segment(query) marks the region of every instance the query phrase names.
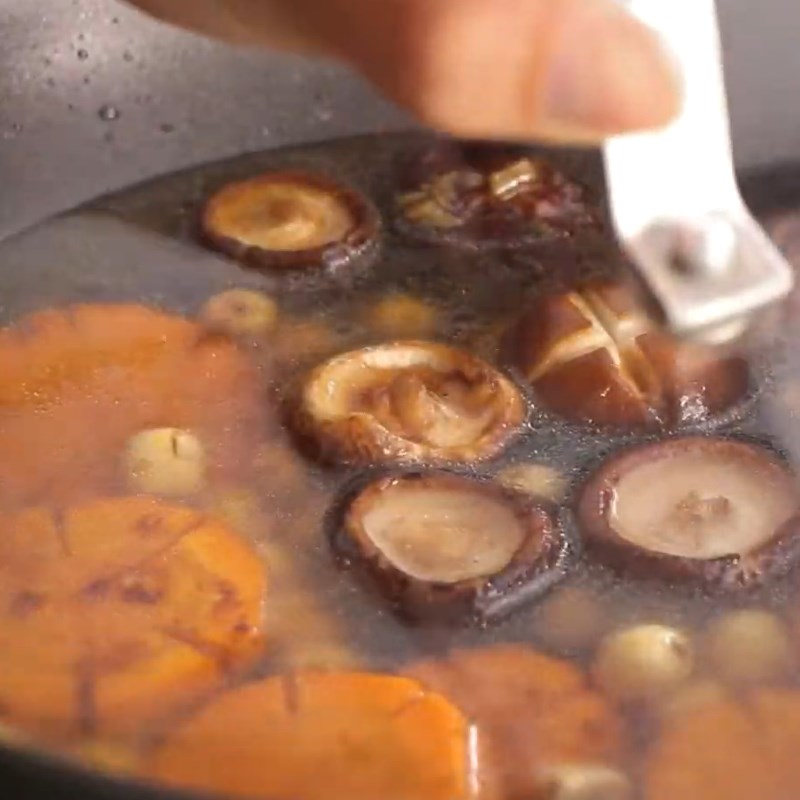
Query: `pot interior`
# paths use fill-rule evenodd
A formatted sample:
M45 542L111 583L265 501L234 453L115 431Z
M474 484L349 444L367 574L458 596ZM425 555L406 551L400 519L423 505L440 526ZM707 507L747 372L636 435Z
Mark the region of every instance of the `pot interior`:
M800 607L794 558L799 551L800 376L792 343L799 322L788 305L760 321L737 353L723 358L747 359L747 386L721 408L679 419L653 409L674 394L675 369L645 352L657 390L630 379L656 423L595 424L586 410L592 364L545 384L507 348L520 314L557 296L624 281L627 266L607 231L598 154L572 151L528 151L582 186L598 224L509 246L467 247L446 235L436 244L397 225L398 166L409 155L436 143L424 135L373 135L249 155L161 178L72 211L0 244L0 564L14 588L1 593L0 659L10 664L6 681L0 669L0 716L12 747L41 749L75 764L134 779L234 797L375 797L376 786L394 798L766 796L800 793L800 774L790 753L800 744ZM320 434L316 418L297 428L304 381L329 358L405 340L435 341L486 363L521 399L526 418L490 450L445 459L431 443L433 418L456 407L451 384L393 383L391 424L418 424L412 450L359 457L341 432ZM199 229L203 203L222 186L270 171L314 173L345 185L378 208L380 249L358 270L306 270L301 280L244 265L209 242ZM363 542L348 529L353 498L376 482L444 472L447 480L474 482L480 531L469 529L470 545L508 532L491 530L494 491L516 504L502 510L495 524L521 527L474 562L491 563L491 575L452 564L464 555L448 522L465 526L461 498L447 482L427 513L416 483L407 515L399 498L371 518L383 531L433 518L425 534L403 532L397 548L434 540L449 574L470 580L443 579L437 585L431 556L417 569L427 580L397 574L402 558L360 549ZM747 468L727 474L731 449L707 469L697 458L687 465L708 484L689 497L676 472L663 475L664 494L633 480L645 500L602 494L591 513L606 513L604 503L652 503L627 514L638 526L634 546L617 535L595 537L581 510L593 505L583 494L610 460L630 448L701 439L758 452ZM269 296L252 336L233 336L204 317L209 299L236 288ZM699 536L716 513L715 537L735 528L737 549L714 559L678 558L685 543L640 548L668 527ZM782 529L746 552L742 543L758 527L758 490L737 492L748 475L772 468L784 484L767 493ZM794 234L786 190L775 203L769 179L750 184L757 207L786 247ZM559 546L535 549L536 563L504 555L545 517L559 531ZM630 342L612 337L589 349L621 358L626 367ZM163 444L171 460L167 491L147 449ZM692 382L718 389L728 372ZM553 308L538 308L531 326L538 331ZM439 428L435 445L457 436ZM657 499L674 492L676 511ZM601 313L590 321L609 337Z

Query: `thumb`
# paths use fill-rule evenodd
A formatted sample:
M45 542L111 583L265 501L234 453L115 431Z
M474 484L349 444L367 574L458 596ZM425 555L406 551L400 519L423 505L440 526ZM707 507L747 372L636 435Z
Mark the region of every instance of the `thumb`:
M390 97L436 128L471 137L537 138L561 142L593 142L613 134L664 125L679 111L680 82L656 35L627 12L618 0L129 0L150 13L201 32L245 44L262 44L338 57L362 72Z
M466 136L526 138L589 143L617 133L663 126L680 110L680 81L656 34L629 14L617 0L381 0L328 0L331 6L339 6L340 55L349 60L391 96L433 126Z

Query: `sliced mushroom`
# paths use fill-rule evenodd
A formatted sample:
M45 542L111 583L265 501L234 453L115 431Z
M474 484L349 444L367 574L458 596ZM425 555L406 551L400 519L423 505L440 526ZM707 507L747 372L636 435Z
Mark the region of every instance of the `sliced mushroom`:
M333 532L336 552L366 570L380 591L406 616L414 619L491 621L542 594L564 576L571 551L567 537L550 511L520 495L515 495L490 482L447 473L433 472L384 477L372 482L345 503L343 513Z
M317 453L326 460L361 462L381 462L390 461L444 463L471 462L495 456L518 431L527 416L525 399L514 383L488 364L460 350L432 342L404 341L370 347L336 356L313 371L302 386L299 406L293 414L297 430L313 442Z
M708 587L729 590L757 586L785 572L799 559L800 543L797 536L799 502L795 476L781 460L765 447L743 441L696 436L674 439L632 447L607 460L588 480L578 498L578 518L587 546L600 557L635 574L696 580Z
M367 199L357 192L320 175L287 171L267 173L225 186L208 200L203 214L202 225L207 239L219 249L252 267L280 271L304 269L321 270L338 273L374 252L378 243L380 220L378 213Z
M555 413L569 420L603 426L661 429L705 423L736 407L747 395L750 384L749 368L743 358L725 354L712 347L680 342L658 328L627 285L598 282L575 291L540 295L508 332L504 346L506 359L525 376L541 402Z
M596 217L584 188L568 179L548 161L523 149L481 144L465 146L449 143L425 151L401 167L401 190L397 196L398 226L406 234L423 241L476 248L512 248L570 234L579 228L596 225Z

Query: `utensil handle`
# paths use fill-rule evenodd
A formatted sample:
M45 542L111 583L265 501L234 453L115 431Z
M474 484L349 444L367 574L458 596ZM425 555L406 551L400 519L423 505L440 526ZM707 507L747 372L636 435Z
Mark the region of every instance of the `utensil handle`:
M684 81L684 103L679 117L662 130L614 137L603 146L611 214L616 233L663 312L667 324L679 335L713 339L728 338L738 327L732 323L787 295L793 286L793 272L748 211L740 195L734 171L719 29L714 0L629 0L627 8L659 34L674 57Z

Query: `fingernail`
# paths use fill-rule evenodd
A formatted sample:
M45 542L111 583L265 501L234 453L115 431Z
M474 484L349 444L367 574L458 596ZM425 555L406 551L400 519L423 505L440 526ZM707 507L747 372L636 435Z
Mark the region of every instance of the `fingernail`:
M673 58L664 48L658 36L628 13L621 5L610 1L606 4L575 3L554 32L555 38L539 111L543 128L557 137L576 139L592 139L633 130L655 128L665 125L678 113L680 107L681 81Z

